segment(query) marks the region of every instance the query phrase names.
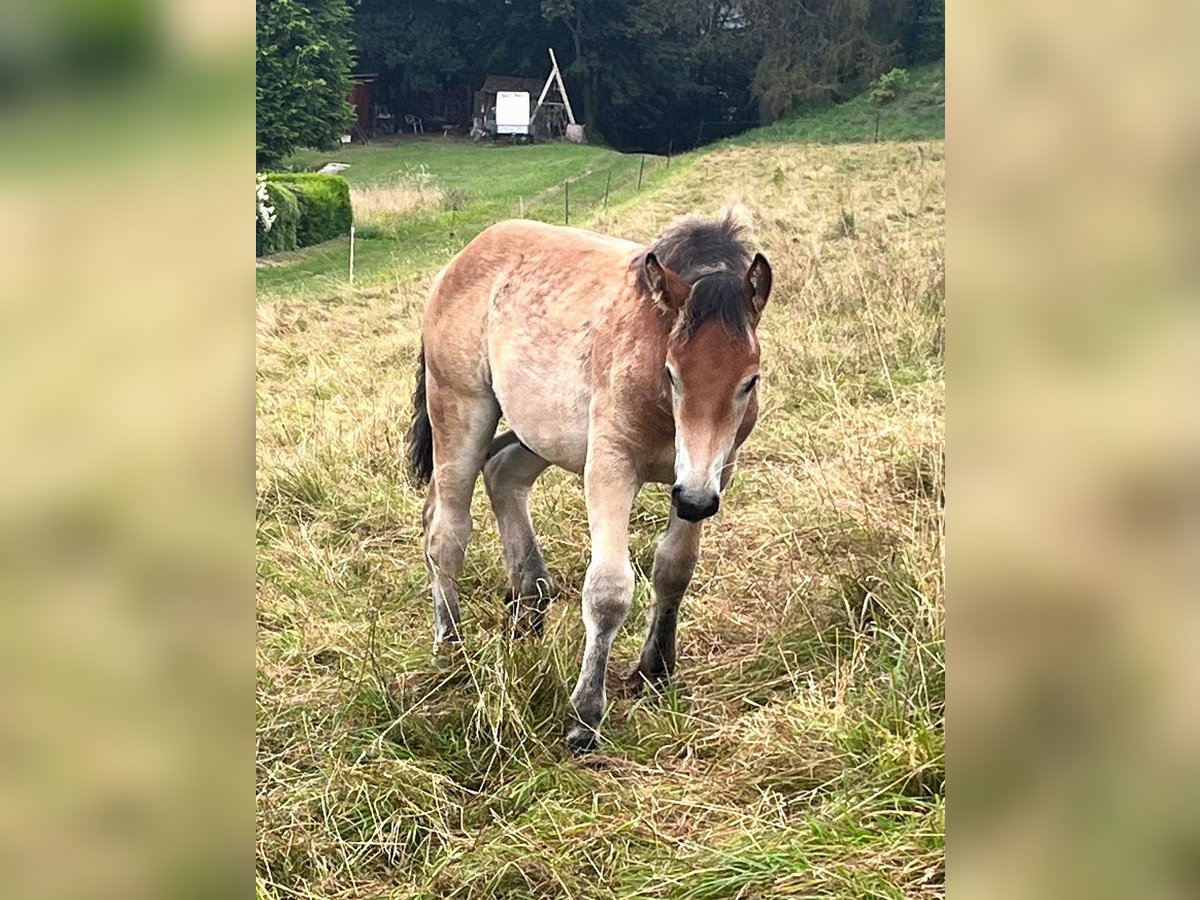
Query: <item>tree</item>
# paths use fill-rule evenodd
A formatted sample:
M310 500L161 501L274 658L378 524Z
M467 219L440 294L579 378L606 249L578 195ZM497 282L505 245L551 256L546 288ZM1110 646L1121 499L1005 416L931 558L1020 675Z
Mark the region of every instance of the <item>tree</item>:
M470 64L470 48L464 46L463 33L472 31L477 17L472 4L456 0L358 0L354 9L357 46L362 63L368 71L400 70L400 80L407 89L429 90L437 88L445 76L461 71Z
M915 0L911 17L905 29L904 48L906 58L910 63L928 62L944 58L945 0Z
M808 0L804 4L789 0L746 0L745 8L760 49L752 86L764 119L775 119L805 104L844 100L856 93L860 85L902 59L902 39L919 0Z
M560 55L570 91L578 84L583 116L593 133L613 140L621 146L664 151L673 143L680 148L695 140L701 122L746 118L742 109L750 104L747 88L753 65L740 8L723 0L542 0L542 12L548 21L565 29L571 41Z
M347 99L351 88L349 76L353 63L350 10L344 0L256 0L257 24L256 71L256 163L259 168L274 166L300 145L325 149L336 145L353 122L353 111Z
M908 85L909 75L906 69L894 68L878 77L872 84L868 95L870 100L875 107L875 126L874 141L879 141L879 127L882 108L896 99Z

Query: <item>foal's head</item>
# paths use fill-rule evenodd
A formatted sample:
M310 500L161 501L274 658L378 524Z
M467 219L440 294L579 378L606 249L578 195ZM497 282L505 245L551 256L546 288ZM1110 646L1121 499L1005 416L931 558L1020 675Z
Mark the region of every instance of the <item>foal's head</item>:
M735 447L745 439L756 420L760 353L755 331L771 289L772 273L768 261L758 253L742 273L723 267L695 276L690 283L661 263L654 251L644 255L644 276L656 305L674 321L668 338L663 376L671 397L675 427L675 458L672 503L680 518L695 522L714 515L719 507L723 472Z

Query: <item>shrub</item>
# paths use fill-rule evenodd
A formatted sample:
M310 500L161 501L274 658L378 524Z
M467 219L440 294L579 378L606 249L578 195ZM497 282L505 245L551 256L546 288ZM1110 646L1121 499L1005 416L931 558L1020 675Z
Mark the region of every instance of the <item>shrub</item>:
M256 216L256 256L264 256L274 253L296 249L298 245L298 228L301 216L299 203L296 194L289 185L268 180L266 187L270 205L274 210L272 223L269 230L264 230L264 224L261 216Z
M348 182L342 176L314 173L276 173L268 176L268 183L287 185L294 192L300 207L300 219L297 231L297 243L301 248L348 234L353 218Z

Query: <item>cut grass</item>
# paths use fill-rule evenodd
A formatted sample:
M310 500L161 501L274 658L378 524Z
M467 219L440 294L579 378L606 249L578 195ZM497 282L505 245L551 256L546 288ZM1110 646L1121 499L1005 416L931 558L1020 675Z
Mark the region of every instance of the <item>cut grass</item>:
M351 167L339 173L353 185L362 187L389 182L401 175L423 167L440 183L475 194L490 189L503 196L531 195L546 184L561 180L579 171L596 167L621 154L599 147L562 142L511 146L503 142L489 143L454 139L405 137L380 138L366 145L349 145L334 151L301 150L286 162L286 167L313 169L332 161L349 163Z
M604 751L582 760L568 756L560 732L583 643L578 597L588 561L586 515L578 478L551 470L534 489L532 511L549 566L564 589L540 641L513 643L504 636L504 576L493 517L480 490L474 504L476 528L462 580L467 641L457 662L444 672L429 664L430 606L420 546L421 494L408 487L402 464L422 308L432 270L459 245L410 225L383 227L433 248L414 253L381 236L390 253L355 290L335 282L320 247L287 265L309 268L314 279L273 281L258 302L258 897L905 897L942 895L944 826L942 493L944 148L935 144L733 146L674 162L638 195L624 194L592 219L598 229L644 241L680 212L709 212L740 198L757 221L753 242L771 258L777 283L759 332L764 349L763 411L716 525L707 529L700 564L681 613L678 681L662 694L611 700ZM615 669L622 674L636 656L650 594L649 569L667 508L664 491L647 488L634 509L631 544L637 580L633 611L614 648ZM485 158L530 148L462 148Z
M513 146L438 139L400 138L347 147L335 152L302 151L288 165L313 169L333 160L351 164L343 173L360 199L360 209L370 209L355 245L355 285L376 286L392 282L396 273L434 270L494 221L519 216L561 224L565 217L565 183L570 182L570 210L575 225L603 204L607 186L611 205L636 195L639 171L644 165L642 190L651 191L668 173L666 158L623 154L597 147L562 143ZM348 237L292 253L273 256L256 270L258 294L323 296L348 282ZM397 185L412 185L417 172L426 193L436 193L443 202L417 204L411 209L382 217L372 197L381 197Z

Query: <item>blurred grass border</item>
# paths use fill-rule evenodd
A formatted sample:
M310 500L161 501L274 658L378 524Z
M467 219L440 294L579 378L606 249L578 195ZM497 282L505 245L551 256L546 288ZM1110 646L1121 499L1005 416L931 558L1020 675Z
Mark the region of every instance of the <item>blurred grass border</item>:
M0 236L5 252L0 292L0 456L0 595L6 616L0 631L3 712L0 725L0 892L6 896L134 897L247 890L253 849L253 648L252 425L247 395L254 373L249 196L253 119L253 12L232 4L125 2L20 3L4 11L4 56L0 63Z
M949 393L950 777L955 781L949 879L956 896L1195 896L1198 804L1194 557L1198 528L1196 247L1198 198L1194 4L1158 1L1089 11L1028 2L957 8L949 27ZM248 191L252 109L249 8L193 2L121 6L154 17L154 51L114 79L93 78L88 64L63 80L6 78L39 52L24 22L52 32L82 9L98 15L112 4L25 4L12 10L0 140L0 238L6 251L0 327L0 453L0 595L5 597L0 835L5 895L105 897L215 892L226 876L251 879L252 589L250 384L254 341L240 291L250 292Z

